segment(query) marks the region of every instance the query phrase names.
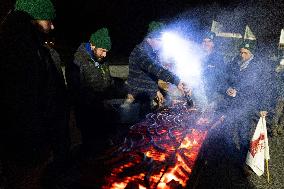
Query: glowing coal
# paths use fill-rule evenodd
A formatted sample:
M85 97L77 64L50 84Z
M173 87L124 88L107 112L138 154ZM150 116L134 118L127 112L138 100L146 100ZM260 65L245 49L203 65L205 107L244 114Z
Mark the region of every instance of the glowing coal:
M138 188L157 188L161 189L186 187L187 183L200 149L210 127L208 125L216 125L216 123L209 120L204 121L204 115L196 110L183 105L179 105L172 108L165 109L157 113L151 113L147 115L145 120L132 126L128 134L125 139L123 144L112 153L117 156L121 156L124 158L119 158L117 162L113 162L112 168L109 175L105 176L105 184L102 188L106 189L113 188L113 189L133 187Z

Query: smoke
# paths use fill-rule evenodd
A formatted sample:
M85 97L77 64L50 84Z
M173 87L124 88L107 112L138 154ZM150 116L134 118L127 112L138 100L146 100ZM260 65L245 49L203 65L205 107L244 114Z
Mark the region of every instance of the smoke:
M284 3L279 1L246 1L232 6L222 7L217 4L206 6L192 8L188 11L180 14L173 18L169 22L169 30L171 34L168 33L164 35L164 51L163 56L167 58L171 57L175 64L175 73L193 88L194 99L199 103L202 108L211 104L215 104L220 114L225 114L228 130L233 129L234 126L242 122L248 124L247 127L252 127L252 120L259 118L259 111L264 110L269 112L269 117L273 116L273 108L275 107L277 96L275 92L278 84L275 79L275 66L280 62L274 61L270 57L277 56L280 31L283 26L284 16ZM244 36L246 24L248 25L256 37L256 44L254 53L255 59L258 65L251 68L249 76L237 78L236 82L241 89L239 90L236 98L230 97L226 94L226 90L232 83L225 85L219 84L218 88L222 88L222 93L219 94L222 100L218 101L211 96L205 93L206 89L202 79L209 79L202 71L205 59L200 46L202 32L210 30L213 19L223 25L222 32L229 33L238 33ZM239 57L239 46L243 39L233 38L225 38L217 36L215 42L215 48L225 59L224 68L232 64L233 57ZM225 71L222 73L224 78L229 78L232 76ZM230 141L232 136L227 136ZM248 136L244 136L241 140Z
M203 81L204 78L202 65L204 54L200 48L198 44L191 40L185 35L183 35L183 32L177 32L176 28L172 28L163 33L162 38L162 51L161 55L163 60L167 62L167 60L172 61L174 65L174 69L172 71L185 83L194 91L193 97L196 105L198 105L201 109L205 109L208 105L208 101L205 92Z
M198 55L197 50L195 47L196 45L190 41L188 41L178 35L174 33L166 32L165 34L164 32L162 39L163 45L162 56L166 59L170 59L174 61L175 65L175 72L181 79L187 83L192 85L196 85L200 82L201 70L201 58L199 54Z

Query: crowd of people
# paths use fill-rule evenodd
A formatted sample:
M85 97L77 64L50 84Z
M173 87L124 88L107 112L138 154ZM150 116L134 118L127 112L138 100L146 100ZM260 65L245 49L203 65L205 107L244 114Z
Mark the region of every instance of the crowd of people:
M0 129L0 166L5 183L4 188L41 188L43 184L42 174L54 174L49 178L55 178L65 170L70 157L70 133L69 129L70 107L74 107L75 112L76 126L80 129L82 137L82 152L84 157L93 157L99 154L109 143L109 137L114 130L114 123L118 118L119 114L109 107L105 100L116 98L118 91L116 78L112 77L110 73L109 64L105 59L112 46L108 28L102 28L91 34L89 41L81 44L75 52L73 62L66 64L66 81L62 72L60 56L53 48L45 44L45 35L54 29L53 20L55 16L55 10L51 0L17 0L14 9L2 23L0 33L0 97L1 119L2 123ZM281 115L283 107L283 100L277 98L282 95L277 84L282 81L281 72L275 72L275 65L257 49L256 41L245 39L239 48L239 55L229 62L225 63L221 53L216 48L216 33L205 31L202 40L199 45L203 52L202 66L202 81L206 96L209 102L210 111L223 118L223 125L228 143L234 145L232 139L236 134L240 142L239 158L241 166L245 161L245 157L255 125L255 117L268 117L271 121L273 135L282 134L282 122ZM165 104L169 91L160 88L173 84L182 96L194 96L195 91L171 69L164 66L160 57L162 48L161 35L165 24L161 22L150 22L146 38L132 50L129 59L129 74L125 85L126 89L124 105L135 107L138 115L134 122L139 122L147 113L155 111ZM57 188L50 183L58 184L54 179L45 185L46 188ZM274 112L274 107L278 107L278 112ZM38 178L32 175L40 175Z

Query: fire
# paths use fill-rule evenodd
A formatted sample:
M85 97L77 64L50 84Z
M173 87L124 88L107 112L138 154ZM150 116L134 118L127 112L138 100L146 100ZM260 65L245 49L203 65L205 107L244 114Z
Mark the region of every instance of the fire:
M103 186L102 189L124 189L128 184L129 183L133 181L143 179L145 175L143 174L141 174L136 176L130 177L126 177L123 181L119 182L115 182L112 184L110 185L112 186ZM139 188L144 189L142 188L146 188L145 187L139 184Z
M145 155L148 157L153 159L154 160L161 161L165 161L166 155L167 154L160 154L156 153L153 149L153 151L147 151Z
M173 180L177 181L178 179L174 174L173 172L175 171L173 171L170 173L165 174L164 178L161 180L160 184L165 184L165 185L172 180Z
M194 139L192 142L189 137L188 135L186 138L185 137L179 148L183 148L190 149L193 148L191 147L198 144L196 140Z
M124 189L126 187L127 183L114 183L113 186L113 188L120 189Z
M198 117L190 116L194 112L192 110L183 114L182 115L186 121L192 121L184 124L180 124L182 120L176 121L174 113L170 114L169 112L148 115L145 121L132 127L130 133L134 138L129 137L124 144L122 152L126 160L115 163L109 176L105 178L107 184L102 189L118 189L127 187L130 185L140 189L153 189L151 188L165 189L185 187L187 183L202 144L205 139L207 134L207 130L203 128L199 130L198 127L203 127L199 124L203 123L208 124L208 122L203 119L198 121ZM196 125L189 125L194 123L191 119L196 119L195 121ZM180 112L178 115L178 119L182 119ZM186 117L186 113L188 113L190 118Z

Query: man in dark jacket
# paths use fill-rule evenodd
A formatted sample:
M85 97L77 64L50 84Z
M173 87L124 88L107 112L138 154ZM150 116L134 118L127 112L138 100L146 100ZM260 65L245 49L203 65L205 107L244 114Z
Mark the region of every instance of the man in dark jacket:
M111 122L115 119L111 114L112 112L105 107L105 100L111 96L111 90L114 82L112 77L110 76L109 65L105 60L107 53L111 48L111 41L108 30L107 28L101 28L91 35L89 42L81 44L74 55L74 61L69 66L68 71L68 85L70 88L74 98L76 119L77 125L80 128L82 136L82 144L84 155L93 157L97 155L108 146L108 136L111 131Z
M218 111L222 111L219 113L221 113L226 105L224 98L226 94L226 91L228 87L226 79L226 64L224 63L224 59L222 55L216 50L215 44L215 40L216 34L213 32L208 31L210 32L205 32L204 36L203 34L202 49L203 49L205 54L204 59L202 66L202 76L204 84L205 92L208 101L208 105L214 109L212 110Z
M229 122L228 127L232 129L237 128L236 134L239 140L240 152L239 156L241 165L245 163L246 155L248 151L251 138L256 125L254 121L258 121L259 116L266 117L271 109L272 93L270 83L272 71L267 62L262 61L260 54L256 54L254 50L255 45L253 41L244 41L240 47L240 55L233 60L229 65L228 73L229 77L229 86L227 93L229 97L230 106L227 110L227 115L226 120ZM229 140L234 139L231 135Z
M37 177L31 176L37 171L41 170L49 157L51 148L54 161L61 165L65 160L69 146L68 137L67 113L66 92L63 75L58 71L50 55L49 51L44 45L44 41L43 36L54 28L52 21L55 16L55 10L52 4L49 0L17 0L15 6L15 10L11 12L1 26L0 35L0 96L1 122L6 124L1 124L0 131L0 146L1 158L3 161L4 171L8 179L8 186L12 188L33 188L31 181L38 183Z
M149 24L148 35L141 43L137 45L131 53L129 59L129 74L127 82L128 86L128 102L137 102L140 106L140 118L143 118L145 114L146 114L153 110L153 101L156 97L160 102L163 97L159 91L158 84L159 79L165 82L169 82L176 85L183 93L186 88L184 83L174 74L167 69L163 67L160 61L159 55L161 47L161 40L158 38L161 38L161 29L164 25L162 23L153 21Z

